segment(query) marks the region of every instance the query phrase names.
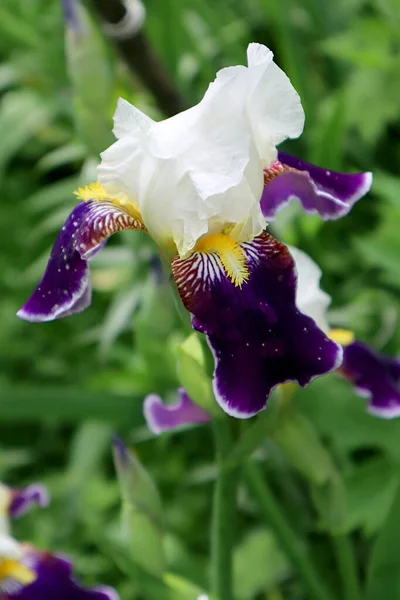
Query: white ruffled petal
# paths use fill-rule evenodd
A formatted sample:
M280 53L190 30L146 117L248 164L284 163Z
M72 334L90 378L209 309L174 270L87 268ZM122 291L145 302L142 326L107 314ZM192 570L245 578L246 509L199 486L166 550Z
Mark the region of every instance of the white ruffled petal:
M322 274L321 270L317 264L303 251L294 247L288 246L289 249L294 259L298 276L296 302L299 309L304 313L312 318L323 331L328 332L330 329L327 319L327 310L331 302L331 297L320 288L320 281Z
M259 204L263 187L263 168L270 165L276 158L276 144L288 137L300 135L304 119L299 97L282 71L274 65L272 52L258 44L250 44L248 52L249 67L239 66L222 69L198 105L171 118L157 123L123 100L119 101L114 120L114 133L119 140L102 154L102 162L99 168L99 181L111 194L126 193L138 206L149 232L162 247L173 242L181 256L185 256L202 236L220 231L230 224L237 241L248 241L261 232L265 224Z
M123 98L119 98L114 116L114 125L113 132L116 138L119 139L127 135L145 133L147 132L154 121L130 103Z
M266 169L276 160L275 146L288 138L296 138L302 133L305 117L300 98L287 76L272 60L273 56L272 52L260 44L252 43L248 49L248 57L249 73L253 75L253 86L252 95L248 98L247 109L257 147L261 156L264 160Z

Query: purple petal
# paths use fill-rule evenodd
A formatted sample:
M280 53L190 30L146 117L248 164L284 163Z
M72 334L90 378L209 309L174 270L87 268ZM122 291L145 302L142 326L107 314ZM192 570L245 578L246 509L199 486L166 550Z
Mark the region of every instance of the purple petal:
M21 490L11 490L11 502L9 508L9 515L13 518L17 518L22 516L28 512L31 506L35 504L45 509L50 504L50 498L46 487L40 484L33 484Z
M125 229L144 229L143 224L121 207L107 200L98 201L91 200L79 203L68 218L53 248L43 279L29 300L17 314L20 318L34 322L44 322L71 315L82 311L91 303L91 286L88 262L103 246L107 238L115 232Z
M120 600L116 591L107 587L101 587L90 590L83 588L73 577L71 562L65 558L47 553L40 553L31 551L26 560L26 565L36 573L36 578L34 582L22 587L17 583L15 587L15 593L11 590L4 594L4 600Z
M68 26L70 26L72 30L79 33L82 29L82 25L79 18L79 8L77 4L77 0L62 0L64 11L64 17Z
M345 174L324 169L283 153L279 152L277 162L269 169L265 171L265 185L261 200L261 206L263 213L267 220L273 220L279 210L294 199L300 201L305 211L311 214L318 214L325 220L334 220L344 216L351 210L352 206L368 192L372 184L372 173Z
M370 399L369 412L384 418L391 418L400 416L400 360L384 356L377 353L363 343L357 341L344 348L344 356L340 372L353 383L359 394Z
M117 435L113 435L113 449L115 458L115 462L123 469L125 469L129 467L131 456L128 448L122 438Z
M176 258L173 262L173 273L184 304L193 315L193 327L206 334L215 359L214 390L218 402L227 413L238 418L250 417L265 408L267 398L274 387L288 381L295 381L305 387L313 378L338 368L342 357L342 349L322 332L311 318L301 313L295 305L296 283L296 274L294 262L287 248L265 232L249 243L241 244L247 258L249 273L248 281L238 288L226 275L217 254L196 252L186 259Z
M209 422L211 419L211 415L202 409L192 401L184 389L178 389L179 400L176 404L170 405L166 405L159 396L152 394L146 397L144 401L144 414L148 428L154 433L158 434L181 426Z

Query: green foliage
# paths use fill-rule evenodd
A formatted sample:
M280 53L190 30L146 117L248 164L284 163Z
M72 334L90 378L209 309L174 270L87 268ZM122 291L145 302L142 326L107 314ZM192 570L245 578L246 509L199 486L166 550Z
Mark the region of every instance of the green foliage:
M400 519L400 492L398 488L391 508L378 537L376 543L369 566L366 596L367 600L376 600L380 598L387 598L387 600L394 600L399 596L400 590L400 578L396 554L398 550L400 542L400 529L399 525Z
M114 461L121 489L122 501L121 541L128 560L132 561L132 568L138 565L147 572L157 577L162 577L165 567L165 558L163 546L163 515L161 501L158 491L153 481L136 456L128 450L121 440L117 439L114 442Z
M208 425L154 439L143 425L142 400L151 391L173 401L179 384L187 387L198 403L210 408L211 370L200 337L194 335L151 241L140 233L125 233L112 239L92 264L94 290L92 307L79 316L42 325L23 323L14 316L40 277L56 234L74 203L73 189L95 178L98 155L109 143L113 109L118 96L123 96L153 116L161 118L154 98L120 61L91 11L82 35L65 30L60 0L2 0L0 4L0 267L0 467L2 480L19 486L39 479L48 485L53 499L51 507L16 522L16 535L40 546L70 553L87 585L102 582L117 586L123 600L194 600L208 589L209 522L212 486L217 475ZM322 266L324 289L332 295L331 323L354 330L357 337L390 354L400 354L399 302L400 138L400 12L398 0L341 0L329 3L316 0L259 0L212 2L205 0L148 0L145 31L188 104L198 102L218 68L243 62L248 41L267 43L301 95L308 120L301 140L287 144L284 150L333 169L375 171L373 191L342 221L326 223L299 213L295 206L286 209L272 227L278 237L305 250ZM335 598L344 597L333 556L331 533L342 533L353 543L366 600L398 599L400 420L382 421L366 413L366 402L356 396L351 386L335 373L295 392L283 409L277 397L271 398L269 410L243 426L242 435L224 464L228 470L250 455L257 461L298 539L299 554L306 548ZM272 524L262 525L257 508L244 487L239 485L234 578L236 600L300 600L306 596L304 585L272 531ZM111 462L111 436L114 429L132 443L162 497L166 536L154 554L147 550L150 538L157 546L159 534L139 511L125 510L129 526L141 532L129 556L120 537L120 491Z

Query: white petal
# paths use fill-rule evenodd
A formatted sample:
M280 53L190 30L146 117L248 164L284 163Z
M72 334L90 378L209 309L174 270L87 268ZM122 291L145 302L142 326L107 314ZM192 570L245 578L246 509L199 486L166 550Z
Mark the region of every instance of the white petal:
M288 246L289 249L294 259L298 276L296 303L299 309L308 316L312 317L317 324L323 331L328 332L329 328L326 312L331 302L331 297L319 287L322 272L318 265L303 251L294 247Z
M21 546L15 539L10 536L2 534L0 537L0 562L2 558L3 559L17 560L21 558L22 554L22 550Z
M119 98L114 116L114 125L113 132L116 138L119 139L124 136L134 132L141 132L145 133L150 127L153 122L154 121L123 98Z
M259 205L263 184L263 166L269 166L276 158L276 144L286 138L300 135L304 117L299 98L286 76L273 62L272 52L260 44L251 44L248 51L249 67L239 66L222 69L200 103L192 108L157 124L126 101L120 100L116 111L114 133L120 139L103 154L98 173L101 184L111 193L126 193L137 202L149 232L161 246L173 241L181 256L186 255L203 235L219 231L228 225L233 225L238 241L248 241L261 232L265 224Z

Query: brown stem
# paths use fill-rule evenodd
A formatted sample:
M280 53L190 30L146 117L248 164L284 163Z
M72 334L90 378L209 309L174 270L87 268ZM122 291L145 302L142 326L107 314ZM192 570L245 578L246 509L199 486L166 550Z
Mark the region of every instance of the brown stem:
M113 39L114 44L132 72L139 77L145 86L152 92L161 111L167 116L171 116L187 108L183 99L175 87L162 62L156 54L144 31L140 31L124 39ZM121 0L91 0L93 7L105 23L116 24L122 20L126 12L125 6Z

